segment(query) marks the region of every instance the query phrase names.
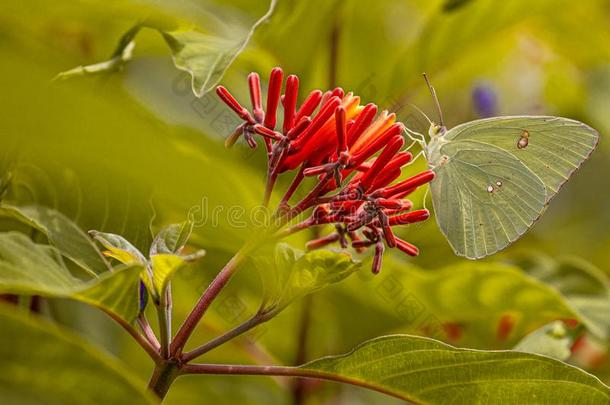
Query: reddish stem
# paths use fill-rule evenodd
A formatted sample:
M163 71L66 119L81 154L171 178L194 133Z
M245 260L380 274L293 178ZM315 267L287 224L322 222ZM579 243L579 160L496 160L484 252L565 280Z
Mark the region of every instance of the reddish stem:
M297 367L281 366L236 365L218 364L186 364L182 370L182 374L205 374L228 375L255 375L278 376L309 378L332 381L349 384L366 388L373 390L407 401L413 401L413 400L401 394L379 386L371 384L361 379L329 373L327 372Z
M239 250L224 267L210 284L205 291L176 334L171 344L170 349L171 357L175 357L180 355L185 344L199 322L211 304L231 278L238 268L244 258L243 252Z

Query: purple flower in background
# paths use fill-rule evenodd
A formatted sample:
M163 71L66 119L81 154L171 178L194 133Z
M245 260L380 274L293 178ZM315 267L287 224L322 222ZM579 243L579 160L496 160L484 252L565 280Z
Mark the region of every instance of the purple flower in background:
M493 86L488 83L480 83L474 86L472 94L472 99L475 112L481 118L487 118L497 115L498 109L498 105L496 92Z

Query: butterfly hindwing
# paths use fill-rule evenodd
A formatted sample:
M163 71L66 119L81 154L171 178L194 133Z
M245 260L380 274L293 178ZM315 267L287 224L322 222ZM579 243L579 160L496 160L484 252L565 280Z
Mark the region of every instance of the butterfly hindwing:
M484 257L504 248L524 233L542 213L545 207L546 195L545 187L541 180L516 157L496 146L472 140L460 140L444 144L440 150L441 154L447 157L446 161L435 168L437 176L431 184L433 201L437 222L454 250L457 254L473 259Z

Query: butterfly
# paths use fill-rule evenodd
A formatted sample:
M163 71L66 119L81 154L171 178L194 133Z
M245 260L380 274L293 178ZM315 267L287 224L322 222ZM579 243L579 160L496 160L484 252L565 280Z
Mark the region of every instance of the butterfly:
M449 129L444 126L442 114L435 90L424 75L439 112L440 124L430 122L429 141L423 140L423 152L430 167L436 175L430 186L436 221L456 254L471 259L479 259L504 249L526 232L545 211L550 201L570 177L588 158L598 144L600 134L592 128L572 119L548 116L503 116L471 121Z

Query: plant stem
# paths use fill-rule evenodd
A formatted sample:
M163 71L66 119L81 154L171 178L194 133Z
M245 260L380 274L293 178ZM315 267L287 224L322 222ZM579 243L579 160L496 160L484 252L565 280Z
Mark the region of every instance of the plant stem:
M152 346L144 336L143 336L128 323L126 321L112 313L107 311L103 311L108 315L115 321L122 326L124 330L128 332L155 362L159 360L159 354Z
M207 288L193 309L182 324L171 344L170 353L172 357L179 356L186 342L205 313L213 301L229 281L240 265L244 258L243 250L239 250L217 275Z
M160 351L160 344L149 323L144 314L145 313L141 313L137 320L139 326L146 339L149 343L156 351Z
M181 359L184 363L191 361L209 351L231 340L270 319L273 315L266 315L258 313L256 315L222 335L189 352L184 354Z
M157 317L159 320L159 338L161 346L161 356L165 359L169 358L169 353L170 339L172 335L171 316L172 311L171 296L168 288L166 291L165 296L157 306Z
M268 206L277 178L278 174L276 170L271 170L268 174L263 201L263 206L266 207Z
M148 389L152 391L160 400L164 399L172 383L180 374L180 367L177 362L163 361L156 365L148 385Z
M313 295L309 295L304 298L297 339L297 351L295 360L295 364L304 364L307 360L307 348L312 311ZM303 380L295 380L292 388L294 403L296 405L304 404L305 394L305 385Z
M299 169L288 189L285 193L279 205L278 204L278 209L288 204L288 202L292 196L303 180L304 176L303 172L305 167L302 165Z
M181 374L205 374L228 375L256 375L279 376L309 378L318 379L343 383L359 386L373 390L407 401L413 400L398 393L364 381L359 379L321 371L297 367L283 366L232 365L220 364L188 364L183 366Z

